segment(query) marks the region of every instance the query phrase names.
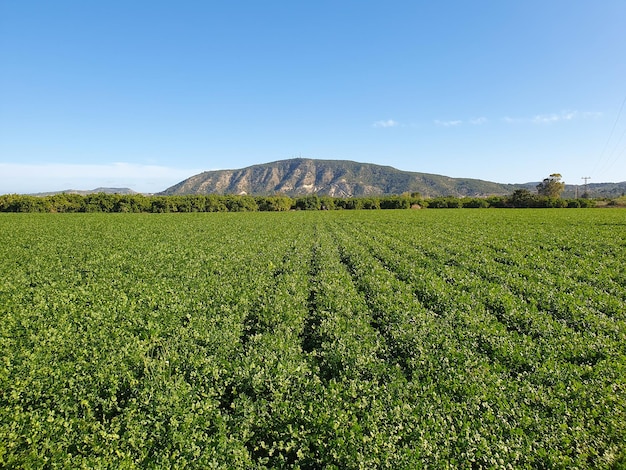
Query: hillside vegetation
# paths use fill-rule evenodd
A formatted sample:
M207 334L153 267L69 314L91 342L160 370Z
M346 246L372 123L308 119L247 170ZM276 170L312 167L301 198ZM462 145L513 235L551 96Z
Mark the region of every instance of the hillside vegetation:
M504 184L469 178L455 178L433 174L403 171L392 167L341 160L322 160L297 158L256 165L241 169L207 171L190 177L156 194L161 195L288 196L294 198L311 195L346 198L380 197L420 193L423 198L454 197L458 198L504 196L523 189L536 193L538 182ZM561 196L568 199L588 198L612 200L626 194L626 182L616 183L590 183L586 185L565 185ZM130 188L97 188L92 190L69 190L32 194L28 195L41 197L65 194L93 195L101 193L127 195L138 194Z

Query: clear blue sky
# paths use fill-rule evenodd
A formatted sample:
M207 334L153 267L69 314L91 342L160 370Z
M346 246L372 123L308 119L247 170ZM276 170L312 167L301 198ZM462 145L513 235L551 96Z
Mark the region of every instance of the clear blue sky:
M409 0L224 1L64 0L0 0L0 194L112 186L154 193L203 170L236 168L294 157L350 160L388 165L406 170L513 183L536 181L558 171L567 183L580 184L584 175L593 182L626 181L626 108L619 113L626 98L626 0L425 1Z

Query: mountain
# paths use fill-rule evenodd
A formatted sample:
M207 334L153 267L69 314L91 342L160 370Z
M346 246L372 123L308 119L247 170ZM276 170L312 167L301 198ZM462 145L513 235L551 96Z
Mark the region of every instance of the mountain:
M625 182L611 183L589 183L587 186L587 190L591 198L608 198L610 199L619 197L626 194L626 180ZM585 185L572 185L566 184L565 189L561 196L564 198L570 198L581 197L585 191Z
M349 197L373 195L388 195L418 192L425 197L450 196L473 196L504 195L512 193L516 189L527 188L529 184L525 185L502 184L475 179L455 178L438 175L404 171L388 166L341 160L322 160L298 158L250 166L242 169L207 171L191 177L163 191L159 195L216 194L233 194L266 195L281 193L291 196L297 196L311 194L327 195L335 197Z
M626 194L626 181L622 182L614 183L589 183L586 190L590 198L599 199L603 198L610 199L618 198ZM571 199L583 197L585 190L585 184L576 185L566 184L564 190L561 194L561 198L567 199ZM532 182L516 185L516 188L526 189L533 193L536 193L536 188L539 182Z
M50 192L39 193L31 194L33 196L51 196L57 194L76 194L84 196L85 195L101 193L111 194L132 195L138 193L131 189L127 188L108 188L101 187L91 190L78 190L70 189L62 191Z

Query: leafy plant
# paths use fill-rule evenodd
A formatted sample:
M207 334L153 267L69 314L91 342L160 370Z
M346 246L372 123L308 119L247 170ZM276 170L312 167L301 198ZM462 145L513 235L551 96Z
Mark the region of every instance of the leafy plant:
M618 468L626 463L626 274L622 265L626 255L622 211L530 210L520 211L393 211L146 214L0 214L0 466L4 468L86 467L271 468L554 468Z

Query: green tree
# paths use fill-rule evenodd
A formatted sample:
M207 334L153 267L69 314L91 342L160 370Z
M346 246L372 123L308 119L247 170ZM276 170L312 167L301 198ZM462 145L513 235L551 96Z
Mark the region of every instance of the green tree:
M258 210L263 211L289 211L293 205L293 201L290 197L283 195L276 195L272 196L259 196L255 198L256 202L257 202Z
M507 199L508 203L513 207L518 208L526 208L533 207L537 205L537 196L532 194L529 190L525 189L516 189Z
M565 188L565 184L561 181L562 175L555 172L536 186L539 195L556 198L560 197L561 194Z
M295 208L302 210L321 210L321 201L319 197L315 194L310 194L312 195L303 196L296 199L295 204Z

